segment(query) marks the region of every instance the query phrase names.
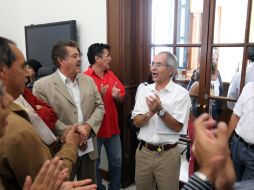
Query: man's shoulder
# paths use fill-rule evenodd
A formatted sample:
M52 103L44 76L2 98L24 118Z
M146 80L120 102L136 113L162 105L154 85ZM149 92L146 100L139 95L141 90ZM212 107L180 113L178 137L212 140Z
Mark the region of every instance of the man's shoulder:
M177 93L180 93L185 95L189 94L189 91L187 89L180 85L176 83L173 83L174 86L173 86L176 91L177 89Z
M36 134L31 124L26 120L17 114L15 112L11 111L7 119L8 124L6 128L5 134L0 141L6 143L6 145L12 145L19 144L24 142L29 138L30 138Z
M254 91L254 82L250 82L248 83L244 86L242 94L243 93L249 93Z
M88 81L88 82L93 81L92 76L88 75L84 73L79 73L78 76L79 80Z
M42 85L43 83L43 85L47 84L48 85L54 81L54 77L56 77L56 73L53 73L53 74L43 77L34 82L34 86L38 85Z
M145 93L151 92L151 91L155 89L155 83L149 84L146 85L142 83L143 84L139 84L142 85L141 89L139 90Z

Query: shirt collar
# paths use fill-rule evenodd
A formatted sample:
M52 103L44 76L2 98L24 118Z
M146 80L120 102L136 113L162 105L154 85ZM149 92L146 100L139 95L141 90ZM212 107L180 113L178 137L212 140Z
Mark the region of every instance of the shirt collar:
M59 75L61 79L64 83L65 84L71 82L72 82L71 79L68 78L62 73L61 72L58 68L57 70ZM77 84L75 83L78 82L78 75L77 75L73 83L73 84Z
M92 66L89 66L88 69L88 71L90 75L94 75L98 76L93 69ZM104 73L107 73L110 69L106 70L105 69Z
M175 83L174 83L172 79L170 79L170 80L167 85L166 85L164 89L161 90L167 90L169 92L173 92ZM154 83L152 84L150 85L152 85L152 89L153 91L157 91L155 87L156 84Z

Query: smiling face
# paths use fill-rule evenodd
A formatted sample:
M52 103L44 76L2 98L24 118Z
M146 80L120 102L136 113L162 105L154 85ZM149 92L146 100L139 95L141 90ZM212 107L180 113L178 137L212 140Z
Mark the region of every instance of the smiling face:
M109 69L110 67L110 63L112 59L110 54L108 50L109 49L103 49L103 52L101 56L96 56L96 60L99 64L99 65L104 71Z
M173 70L174 70L172 66L168 66L167 63L167 55L165 53L161 53L161 54L156 55L153 60L150 66L151 74L152 72L152 77L153 81L157 83L158 84L166 84L170 81L171 77L173 74Z
M74 79L77 75L77 74L81 72L81 55L77 48L75 47L71 47L67 46L65 47L66 49L67 55L64 59L60 59L59 57L59 62L60 66L59 68L62 73L67 77L71 79Z

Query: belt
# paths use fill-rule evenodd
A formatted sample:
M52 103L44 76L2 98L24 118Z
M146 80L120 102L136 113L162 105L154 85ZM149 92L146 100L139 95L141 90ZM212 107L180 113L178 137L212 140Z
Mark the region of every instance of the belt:
M140 142L140 147L139 145L140 150L141 150L143 146L150 150L151 151L155 151L159 152L166 151L177 146L177 143L173 144L166 144L156 145L148 143L142 140Z
M254 144L249 143L247 142L234 131L234 133L238 140L248 148L254 149Z

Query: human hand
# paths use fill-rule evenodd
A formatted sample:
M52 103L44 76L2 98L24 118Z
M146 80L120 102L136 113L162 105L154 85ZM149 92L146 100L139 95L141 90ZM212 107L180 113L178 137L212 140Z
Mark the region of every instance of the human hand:
M91 129L90 125L86 123L85 124L79 125L77 127L77 131L80 135L81 139L80 145L86 144L86 142L89 136Z
M77 131L77 128L78 124L75 124L70 127L69 128L65 135L65 142L68 143L72 144L76 146L80 144L81 143L81 139L80 135Z
M112 89L112 97L117 98L120 96L120 90L121 89L117 88L117 83L116 81Z
M156 113L163 109L161 104L160 97L156 94L154 92L154 95L150 95L146 97L146 103L149 109L150 110L152 111L150 112Z
M58 190L68 176L68 169L63 169L64 167L64 162L57 157L56 157L52 160L47 160L43 165L35 179L33 183L32 182L32 178L29 176L27 176L23 187L23 190L49 190L47 189L54 190Z
M68 125L65 129L63 134L64 135L60 136L60 139L61 143L65 143L66 139L66 137L67 133L71 130L73 125ZM78 124L73 124L76 125Z
M101 96L103 97L105 94L109 86L110 85L105 85L101 84Z
M233 165L231 158L230 152L228 148L225 164L224 165L217 174L215 180L214 185L217 190L223 190L227 189L228 190L232 189L232 187L235 181L236 181L236 177Z
M41 105L35 105L36 110L39 110L43 107Z
M97 187L96 184L91 184L92 180L90 179L84 179L86 180L76 181L70 181L64 182L60 188L60 190L96 190Z
M200 172L204 173L212 182L214 182L217 174L226 162L227 144L227 131L226 124L222 122L218 124L218 129L212 129L217 122L210 118L208 114L203 114L194 121L195 132L194 135L194 141L192 149L196 159L200 166Z

